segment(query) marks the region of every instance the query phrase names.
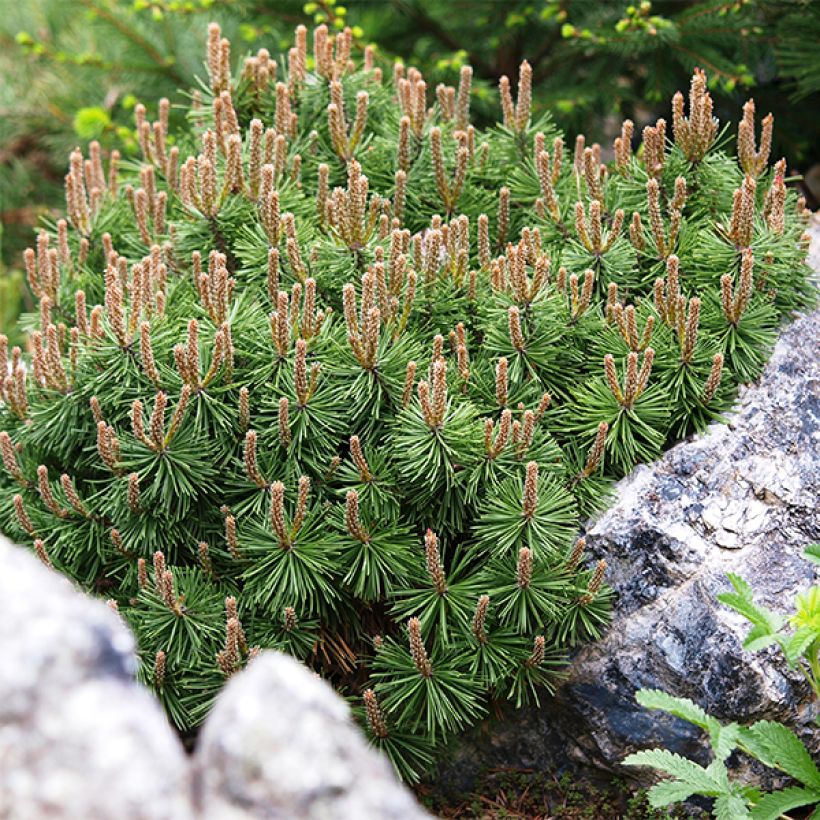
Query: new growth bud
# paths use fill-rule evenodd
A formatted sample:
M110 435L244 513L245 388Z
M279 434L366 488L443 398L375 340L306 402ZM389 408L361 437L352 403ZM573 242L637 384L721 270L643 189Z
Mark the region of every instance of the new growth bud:
M431 677L433 673L433 669L427 653L421 633L421 626L418 618L414 617L409 620L407 625L410 650L410 653L416 668L420 675L424 677Z

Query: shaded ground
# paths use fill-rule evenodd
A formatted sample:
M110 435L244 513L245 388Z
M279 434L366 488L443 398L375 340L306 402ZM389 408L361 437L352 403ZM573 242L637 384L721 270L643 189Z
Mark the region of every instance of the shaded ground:
M442 799L427 786L417 786L416 793L423 805L434 814L443 818L480 818L490 820L505 818L527 820L665 820L669 818L706 818L709 814L693 809L686 813L680 811L654 810L649 807L644 790L635 791L623 780L614 779L602 784L575 781L569 774L561 776L554 773L523 770L493 770L482 774L475 792L455 800Z

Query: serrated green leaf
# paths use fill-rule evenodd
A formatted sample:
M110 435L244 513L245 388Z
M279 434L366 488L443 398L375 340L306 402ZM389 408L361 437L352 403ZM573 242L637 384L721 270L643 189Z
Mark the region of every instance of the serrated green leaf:
M649 709L659 710L680 718L696 725L709 732L720 728L720 723L707 714L702 708L692 701L685 698L675 697L661 690L645 689L636 692L636 699L639 704Z
M755 820L775 820L788 811L795 808L820 802L820 792L796 786L792 786L785 789L766 794L751 810L751 817Z
M650 804L654 808L661 808L677 802L681 802L686 800L698 793L698 790L690 784L679 780L665 780L652 786L647 793L647 798Z
M735 590L738 596L751 602L753 598L753 590L749 583L745 581L742 577L734 573L727 573L727 578ZM729 593L722 593L728 595Z
M763 762L781 769L787 774L809 787L820 790L820 773L805 746L793 732L782 724L770 721L760 721L749 727L749 732L765 752L766 758Z
M748 583L738 576L729 573L728 577L735 589L736 593L722 593L717 596L719 601L745 617L754 625L762 630L767 628L769 632L775 633L782 627L784 620L780 615L756 604L752 599L752 591Z
M735 794L729 795L722 795L716 799L713 809L713 815L716 820L745 820L751 816L743 798Z
M740 727L734 723L728 724L724 726L715 721L717 725L709 734L711 745L716 758L720 761L725 761L728 756L736 749L739 737Z
M809 560L816 564L820 564L820 543L813 543L806 548L804 552L804 556Z
M808 625L797 630L792 636L781 643L784 654L790 666L794 667L811 644L819 637L817 631Z
M631 754L623 761L624 765L637 766L649 766L674 777L691 787L693 791L708 796L716 797L724 792L724 784L720 781L725 779L725 767L720 761L716 761L717 767L710 771L682 756L665 749L656 749L643 751ZM714 776L722 770L719 777Z
M772 644L778 643L778 638L771 631L768 624L756 626L748 633L743 643L743 648L750 652L756 652L761 650Z

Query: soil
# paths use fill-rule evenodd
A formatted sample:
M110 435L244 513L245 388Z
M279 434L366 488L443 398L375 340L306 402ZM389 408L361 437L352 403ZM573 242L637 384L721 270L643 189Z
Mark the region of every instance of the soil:
M614 779L601 784L578 780L567 774L563 775L527 770L498 769L485 772L480 779L474 793L452 800L444 799L429 786L420 784L415 790L421 803L436 816L443 818L480 818L484 820L494 820L518 818L522 820L666 820L670 818L706 818L710 815L697 807L687 807L687 811L680 809L652 809L648 803L645 790L636 790L624 780Z

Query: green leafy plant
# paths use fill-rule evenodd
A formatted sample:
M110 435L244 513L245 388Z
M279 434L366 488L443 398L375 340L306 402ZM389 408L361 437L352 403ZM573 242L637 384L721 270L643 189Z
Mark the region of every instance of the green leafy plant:
M668 750L659 749L639 752L626 757L626 765L650 766L671 777L653 786L648 795L651 805L660 807L686 800L696 794L715 799L713 813L716 818L777 820L793 809L820 805L820 772L803 743L789 728L778 722L763 720L746 727L733 723L723 724L688 699L673 697L659 690L643 690L637 693L638 702L647 708L659 710L692 723L707 733L714 759L706 768ZM791 669L800 669L816 698L818 694L818 648L820 644L820 586L814 585L796 596L794 614L787 619L755 603L751 587L737 575L729 575L734 592L720 594L719 600L749 620L753 626L743 645L748 651L756 651L777 644ZM731 777L727 760L736 749L795 780L797 784L767 793ZM820 544L807 549L806 556L815 563L820 563ZM811 817L820 816L816 808Z
M820 586L814 585L796 596L794 603L794 613L790 618L786 618L756 603L753 598L753 589L739 576L730 573L729 579L735 591L719 595L719 600L749 620L753 627L744 642L744 648L750 651L758 651L770 645L778 646L791 669L800 671L816 697L820 697ZM816 564L820 564L820 544L812 544L805 552L806 558Z
M415 778L446 739L484 714L492 697L526 703L554 684L569 646L598 635L610 608L603 562L588 568L578 531L582 518L605 503L610 481L729 407L737 381L759 372L773 338L766 329L809 298L802 235L805 207L785 185L784 162L768 167L771 118L765 119L758 149L751 106L742 122L739 158L726 154L703 73L693 78L688 110L676 94L671 140L659 120L634 151L632 123L625 123L610 167L580 135L571 153L547 116L533 117L531 71L522 64L514 98L508 77L500 80L500 122L484 131L471 124L471 70L463 67L458 87L440 86L432 96L420 72L398 65L388 74L369 48L355 61L352 31L316 27L311 56L305 27L278 65L264 48L233 63L230 43L215 23L209 28L206 76L191 93L185 125L174 128L168 100L134 107L140 161L129 161L95 142L71 154L66 186L67 217L45 225L23 263L39 311L21 320L30 335L30 359L0 337L2 487L0 525L51 564L113 602L138 635L144 680L153 685L175 723L185 731L200 723L222 682L262 648L277 647L308 662L355 702L373 738L407 779Z

